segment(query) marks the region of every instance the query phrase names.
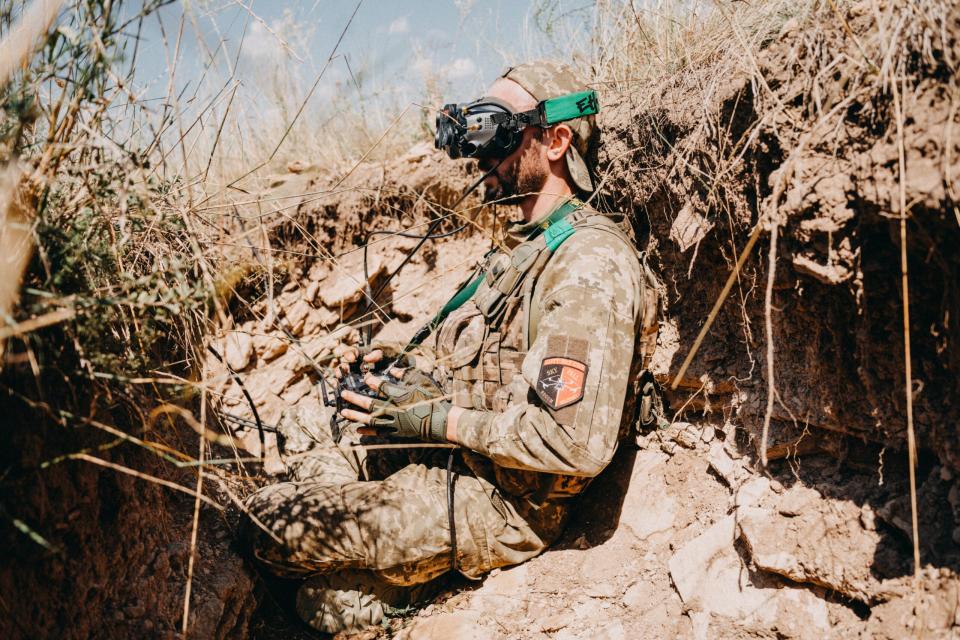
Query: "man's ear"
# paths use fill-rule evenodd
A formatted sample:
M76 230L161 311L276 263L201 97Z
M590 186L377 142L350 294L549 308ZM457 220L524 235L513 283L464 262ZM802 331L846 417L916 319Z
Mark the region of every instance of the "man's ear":
M572 143L573 131L567 124L556 124L551 129L551 134L547 142L547 159L551 161L558 161L562 159Z

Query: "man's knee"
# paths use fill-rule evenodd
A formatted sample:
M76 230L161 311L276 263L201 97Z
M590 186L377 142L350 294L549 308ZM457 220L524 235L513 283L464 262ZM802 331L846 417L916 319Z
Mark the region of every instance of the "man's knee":
M280 483L264 487L249 496L245 502L245 513L240 525L240 536L242 544L255 560L267 567L271 572L280 575L300 575L305 573L305 569L287 561L290 549L286 538L288 534L287 530L292 521L296 491L293 483Z
M376 490L376 483L352 482L341 485L331 485L315 482L285 482L262 488L247 500L247 517L244 525L245 537L254 558L279 575L299 575L332 571L344 568L368 566L369 545L374 544L359 521L358 512L364 505L357 497Z

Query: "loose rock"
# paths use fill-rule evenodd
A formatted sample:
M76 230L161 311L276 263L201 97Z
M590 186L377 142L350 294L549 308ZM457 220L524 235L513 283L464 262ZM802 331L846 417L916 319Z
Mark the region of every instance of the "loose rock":
M829 628L829 619L825 602L806 590L789 588L760 589L745 581L749 576L733 544L737 520L731 515L723 518L700 535L678 549L669 562L670 575L683 601L691 612L696 628L699 624L702 637L713 637L708 628L714 624L713 618L698 614L712 614L735 620L739 624L754 624L775 625L781 629L789 628L793 637L820 638Z
M779 574L796 582L820 585L866 603L872 603L881 597L882 585L872 574L871 569L879 539L875 532L865 530L860 524L861 508L849 503L835 503L829 506L810 502L802 512L789 517L781 516L769 509L753 508L740 508L738 524L741 536L750 551L752 561L757 568Z
M780 500L778 508L780 514L788 516L799 516L810 505L814 503L821 498L820 493L813 489L801 486L795 486L784 493Z
M236 371L241 371L245 369L251 361L254 351L252 338L247 331L232 331L226 335L225 344L225 359L228 365Z

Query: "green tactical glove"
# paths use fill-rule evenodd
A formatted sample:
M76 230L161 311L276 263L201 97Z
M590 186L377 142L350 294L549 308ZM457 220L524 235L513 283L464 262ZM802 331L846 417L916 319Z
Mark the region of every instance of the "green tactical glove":
M370 408L372 419L371 426L392 431L392 435L405 438L414 438L426 441L446 442L446 432L447 416L452 404L443 398L443 392L429 376L414 369L406 372L401 383L383 382L378 389L385 399L375 399Z

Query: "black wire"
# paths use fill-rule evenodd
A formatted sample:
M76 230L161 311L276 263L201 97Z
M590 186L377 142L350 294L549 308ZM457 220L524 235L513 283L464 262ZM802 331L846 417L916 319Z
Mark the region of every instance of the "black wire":
M369 232L368 237L376 235L391 235L409 238L425 239L438 239L454 235L467 227L471 223L464 223L464 224L451 231L439 234L423 235L415 234L407 232L384 230L377 230Z
M379 230L368 232L364 239L363 261L364 271L366 304L364 312L368 312L370 307L398 273L412 258L427 240L431 240L448 237L460 232L466 228L469 223L464 224L452 231L439 234L433 233L446 218L440 217L431 221L425 234L421 235L400 231L391 231ZM400 264L372 294L371 291L368 264L368 249L370 236L377 235L391 235L419 239L418 243L410 250ZM449 209L453 210L488 177L493 174L505 159L501 157L491 169L486 172L466 189ZM373 329L371 323L366 330L366 342L370 343Z
M224 411L222 411L218 414L227 421L237 424L244 427L252 427L257 426L257 423L249 419ZM264 431L273 433L277 433L278 431L277 427L273 425L262 423L261 426Z
M260 444L260 457L262 462L265 457L265 429L254 402L251 396L238 373L227 363L217 350L211 344L206 347L215 357L220 362L226 366L228 371L234 380L239 386L249 405L256 421Z
M451 569L455 571L458 570L457 554L457 542L455 522L455 475L453 471L454 454L457 449L452 449L449 454L446 469L446 479L447 499L448 519L450 534L451 552L450 550Z

